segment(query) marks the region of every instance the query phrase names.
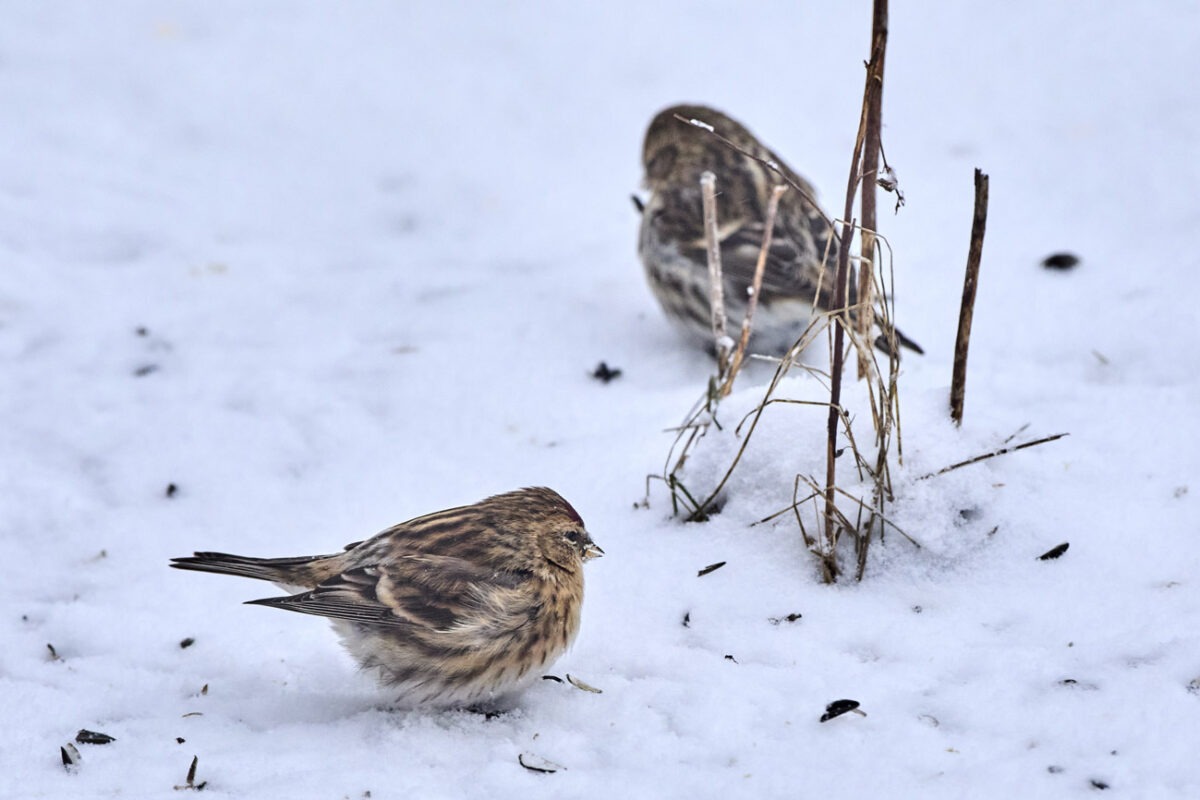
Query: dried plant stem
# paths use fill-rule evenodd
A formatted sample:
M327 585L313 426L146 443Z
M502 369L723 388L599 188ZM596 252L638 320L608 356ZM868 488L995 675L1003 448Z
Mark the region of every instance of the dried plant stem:
M974 173L975 195L973 220L955 350L950 400L951 416L957 426L962 424L969 342L987 217L989 177L976 167Z
M957 469L1020 450L1062 439L1070 434L1064 432L996 450L947 466L935 472L920 476L917 480L923 480L939 476Z
M751 332L753 316L757 306L766 264L773 236L773 232L780 199L787 187L781 184L775 186L769 199L764 226L764 235L749 293L745 315L742 321L740 337L725 380L721 387L720 396L725 397L730 393L734 381L743 363Z
M726 331L726 319L716 204L716 176L710 171L705 171L700 178L702 196L705 234L710 283L710 300L715 349L718 363L717 384L723 384L729 372L730 356L729 340Z
M873 279L876 261L875 232L877 228L876 179L881 152L881 116L883 81L888 25L886 0L877 0L873 7L872 36L873 49L877 47L867 81L876 81L875 91L866 91L866 133L863 153L862 196L860 202L862 231L860 241L861 264L859 269L857 330L861 338L869 341L874 322ZM871 374L871 362L866 351L860 348L858 352L858 379L864 379ZM892 352L896 349L896 343L893 335L888 347Z
M879 91L882 79L875 71L880 62L880 53L885 45L885 38L876 37L873 43L871 59L868 66L862 110L848 177L843 219L851 222L843 222L836 265L834 297L831 310L833 314L831 372L830 409L827 424L826 473L824 515L825 522L824 543L821 554L823 579L827 582L835 581L839 571L837 564L835 548L838 530L842 527L841 516L836 507L836 467L838 410L841 406L841 381L844 362L844 334L846 326L847 287L850 269L849 261L851 240L854 232L853 207L862 174L862 156L872 95ZM877 7L881 0L876 0Z
M874 285L872 273L875 263L875 236L872 224L864 218L861 230L860 243L861 254L858 277L857 296L857 314L854 320L856 331L861 339L869 340L874 324ZM857 350L857 374L860 381L871 376L872 362L869 350ZM874 194L874 190L869 183L864 185L869 194ZM867 204L863 201L862 209L865 214Z

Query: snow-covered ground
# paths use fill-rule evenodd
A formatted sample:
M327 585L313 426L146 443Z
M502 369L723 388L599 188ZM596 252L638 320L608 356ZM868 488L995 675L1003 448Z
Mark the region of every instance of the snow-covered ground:
M674 337L645 286L635 252L641 132L655 111L678 101L707 102L743 120L840 208L868 47L869 3L560 4L87 2L7 3L0 26L0 516L0 797L172 797L194 757L207 794L232 797L952 797L1200 797L1200 355L1194 231L1200 226L1200 107L1194 75L1200 12L1194 3L965 2L893 4L885 99L885 147L909 204L882 222L895 254L898 320L929 354L903 362L904 449L895 519L922 547L889 536L862 584L821 585L793 522L748 526L788 502L794 474L821 471L821 414L778 405L739 469L723 513L703 525L672 521L661 484L635 509L711 366ZM321 620L239 605L274 589L244 581L169 571L166 560L202 548L271 556L328 552L400 520L518 486L550 484L574 503L608 556L591 564L580 640L556 668L604 691L539 681L508 716L388 711L386 694L360 675ZM962 431L946 422L945 407L976 165L991 175L991 204ZM919 482L917 476L997 446L1028 422L1023 438L1065 431L1067 439ZM58 751L83 727L117 737L110 745L78 745L82 763L65 771ZM757 400L767 373L756 369L726 406L732 420ZM817 722L828 701L855 698L866 713ZM1075 271L1047 272L1039 260L1062 249L1083 257ZM624 373L607 386L588 376L601 359ZM691 474L720 468L716 439ZM789 396L818 398L816 382L796 378ZM560 765L553 775L524 770L521 757ZM1064 541L1071 548L1056 561L1036 557Z

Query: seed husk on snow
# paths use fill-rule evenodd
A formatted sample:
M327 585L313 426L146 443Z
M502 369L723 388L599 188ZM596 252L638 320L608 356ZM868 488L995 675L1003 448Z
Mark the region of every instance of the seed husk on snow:
M591 685L567 673L566 677L568 682L573 686L580 690L592 693L601 694L602 690Z
M552 774L566 768L561 765L555 763L536 755L529 753L522 753L518 755L518 763L527 770L538 773L547 774Z
M829 703L819 721L823 723L842 715L853 711L865 717L865 713L857 710L861 704L857 701L848 699L840 699Z
M74 771L81 763L81 757L76 747L72 743L68 743L60 748L60 754L63 766L67 771Z
M592 377L606 384L621 376L622 372L621 368L610 367L605 361L601 361L591 374Z
M1064 542L1039 556L1038 559L1043 561L1056 559L1063 555L1069 549L1069 542Z
M185 784L172 787L176 790L182 790L189 789L199 791L204 789L207 785L207 781L203 781L197 784L195 780L198 763L198 756L194 755L187 773Z
M1060 270L1068 270L1076 266L1080 263L1080 258L1074 254L1067 252L1057 252L1046 257L1042 262L1042 266L1047 269Z

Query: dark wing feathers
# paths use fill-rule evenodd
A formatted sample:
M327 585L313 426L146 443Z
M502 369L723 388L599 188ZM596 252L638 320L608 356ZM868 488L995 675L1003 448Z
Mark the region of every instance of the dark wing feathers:
M781 236L777 233L772 239L762 280L763 298L769 298L773 295L788 297L815 296L819 277L825 289L821 305L828 305L829 290L833 283L833 263L835 253L831 253L822 273L821 264L825 250L811 254L798 252L793 236ZM749 223L737 229L722 241L722 267L727 283L737 287L745 287L752 284L762 243L764 227L761 223Z
M489 587L511 588L527 577L519 573L491 571L464 560L446 556L410 555L383 564L349 570L325 581L312 590L290 596L255 600L248 603L268 606L360 624L393 627L411 626L427 630L444 630L451 627L466 615L477 613L476 604Z

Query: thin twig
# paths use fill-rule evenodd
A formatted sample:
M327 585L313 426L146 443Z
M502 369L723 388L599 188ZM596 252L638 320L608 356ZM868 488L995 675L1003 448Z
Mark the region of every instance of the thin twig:
M815 491L806 497L804 501L797 501L799 490L801 476L797 474L794 481L793 496L793 503L791 508L794 512L797 523L800 529L807 548L811 551L815 548L815 543L808 533L799 510L800 504L811 499L816 504L816 498L820 496L820 493Z
M1020 426L1015 432L1011 434L1003 440L1002 444L1006 444L1014 439L1030 427L1031 423L1027 422Z
M862 167L862 194L860 202L862 229L860 244L861 260L858 285L858 300L861 306L856 322L859 335L868 340L874 323L872 290L876 248L874 232L877 228L876 213L876 179L881 149L881 111L887 31L887 0L877 0L873 5L872 38L874 53L867 80L876 82L875 91L866 92L867 115ZM858 352L858 376L860 380L870 375L871 362L861 348ZM893 333L888 349L894 349L897 344Z
M956 469L974 464L979 462L1027 448L1058 440L1070 434L1065 432L1022 443L1011 447L1006 447L965 460L945 467L937 471L920 476L917 480L923 480L942 475Z
M969 342L987 217L989 177L976 167L974 173L975 197L973 221L956 342L950 400L951 416L957 426L962 424Z
M752 282L748 290L747 308L742 321L741 334L725 381L721 388L720 397L730 394L734 380L742 365L750 337L753 317L757 306L766 264L772 240L775 221L781 196L786 190L786 185L779 184L775 186L769 199L764 226L764 233Z
M729 367L730 344L726 332L726 319L718 226L716 205L715 176L711 171L705 171L700 178L702 194L705 234L710 283L710 297L713 333L718 365L718 384L723 383L728 373Z

